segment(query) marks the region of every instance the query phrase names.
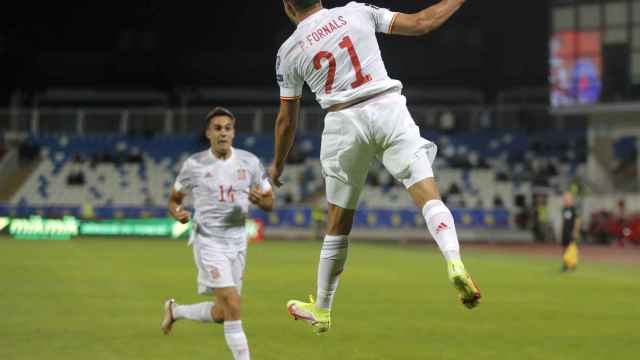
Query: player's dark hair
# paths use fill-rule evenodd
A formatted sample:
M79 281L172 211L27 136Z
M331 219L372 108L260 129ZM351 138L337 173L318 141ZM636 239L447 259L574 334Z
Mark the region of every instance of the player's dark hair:
M302 11L306 10L315 5L319 3L320 3L321 0L290 0L290 1L297 10Z
M236 118L235 117L233 113L229 110L223 107L218 106L213 109L207 114L206 119L205 118L207 129L209 126L211 121L214 117L221 116L226 116L232 119L232 124L235 125Z

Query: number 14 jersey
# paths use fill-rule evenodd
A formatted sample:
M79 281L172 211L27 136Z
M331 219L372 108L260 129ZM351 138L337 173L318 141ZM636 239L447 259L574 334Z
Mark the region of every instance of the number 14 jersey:
M399 81L389 78L381 54L375 32L390 33L397 13L366 4L351 2L345 6L331 9L323 9L308 17L298 24L297 29L279 49L276 61L276 75L280 88L281 99L290 100L300 98L304 81L308 84L322 108L326 109L336 104L345 103L396 88L401 91L402 85Z
M231 156L225 160L215 158L210 149L192 155L185 161L174 185L175 190L193 197L193 203L195 210L194 219L197 232L205 239L222 243L228 242L230 247L246 248L246 241L245 220L249 210L250 203L248 193L252 187L258 187L262 193L272 189L266 174L258 158L251 153L240 149L232 148Z

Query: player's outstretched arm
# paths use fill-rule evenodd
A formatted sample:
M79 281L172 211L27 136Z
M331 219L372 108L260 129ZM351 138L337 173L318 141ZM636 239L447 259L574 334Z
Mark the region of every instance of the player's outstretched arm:
M300 106L300 99L295 99L289 100L281 99L279 112L277 116L275 127L275 150L273 162L269 167L268 173L275 186L281 186L282 184L279 179L283 172L286 158L293 145L295 137Z
M187 211L182 208L182 204L185 196L186 195L178 191L173 187L171 193L169 197L168 208L169 214L176 220L184 224L188 222L190 218L191 214Z
M450 18L462 5L465 0L441 0L440 2L414 14L398 13L391 30L391 34L411 36L419 36L427 34L437 28Z

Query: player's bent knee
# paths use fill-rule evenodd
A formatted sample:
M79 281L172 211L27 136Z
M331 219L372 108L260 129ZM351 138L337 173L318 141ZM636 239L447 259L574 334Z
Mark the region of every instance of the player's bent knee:
M419 152L413 160L408 167L408 173L406 177L403 176L401 181L407 190L419 183L427 179L433 179L434 175L432 165L435 155L434 153L429 154L428 150L427 152Z
M426 203L432 200L439 200L441 199L438 187L434 177L428 177L417 182L407 189L411 197L418 208L423 208Z
M226 307L224 315L224 320L227 321L237 320L240 319L240 303L238 302L234 302L226 305Z
M333 204L329 204L328 218L327 227L327 235L349 235L352 227L355 210L350 209L346 209Z

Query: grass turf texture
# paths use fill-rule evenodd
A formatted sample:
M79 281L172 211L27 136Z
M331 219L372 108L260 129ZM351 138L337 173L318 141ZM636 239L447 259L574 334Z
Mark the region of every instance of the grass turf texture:
M484 292L481 307L470 311L458 303L454 290L447 282L444 262L433 247L362 244L353 244L334 307L332 331L322 336L314 335L308 326L290 319L284 307L290 298L306 299L307 294L315 291L315 271L320 243L269 242L250 246L243 296L243 321L254 359L475 359L634 359L640 350L639 311L640 285L638 267L606 264L583 264L577 272L563 275L559 271L560 260L482 252L464 252L465 262ZM163 336L159 328L163 300L170 295L182 303L198 302L208 299L195 294L195 271L190 250L183 241L117 239L78 239L71 241L21 241L0 237L0 359L230 359L220 325L180 321L171 336Z

